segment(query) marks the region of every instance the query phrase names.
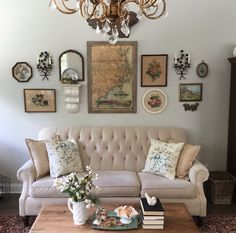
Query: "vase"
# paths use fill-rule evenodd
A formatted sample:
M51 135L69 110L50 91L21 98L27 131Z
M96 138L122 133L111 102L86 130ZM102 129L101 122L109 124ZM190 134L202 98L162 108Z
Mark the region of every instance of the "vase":
M86 203L84 201L78 202L74 202L70 197L68 200L68 207L70 211L73 215L74 224L77 225L81 225L85 224L88 218L88 211L86 207Z

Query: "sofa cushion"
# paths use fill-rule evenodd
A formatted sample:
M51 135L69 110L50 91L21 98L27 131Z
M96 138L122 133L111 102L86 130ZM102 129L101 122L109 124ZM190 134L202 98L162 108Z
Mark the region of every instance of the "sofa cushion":
M129 171L97 171L98 179L94 181L94 185L99 186L96 190L96 194L101 197L135 197L139 196L140 192L140 183L138 178L137 173ZM55 180L49 176L40 179L36 181L31 185L31 189L30 193L31 197L38 198L47 198L52 197L50 198L68 197L67 194L61 192L57 190L55 186L53 186Z
M68 197L68 195L57 190L58 189L54 186L53 186L55 179L54 179L49 176L47 176L40 179L39 179L32 183L30 192L30 196L34 198L55 198Z
M140 192L140 184L139 179L137 175L137 173L130 171L111 171L107 170L109 171L95 171L98 175L98 179L94 181L94 184L99 187L96 189L96 193L98 196L105 197L131 197L135 196L135 197L139 196Z
M164 177L146 173L140 172L138 174L140 181L142 189L141 190L141 195L143 198L146 191L150 196L155 196L161 199L182 199L189 198L187 199L195 198L196 196L196 185L192 184L191 182L186 180L180 179L171 180Z
M46 146L48 154L50 171L50 174L52 178L56 178L62 175L64 175L68 174L72 172L81 172L83 171L82 164L78 147L77 142L70 140L66 141L58 141L60 142L48 141L46 142Z
M151 144L146 161L145 166L145 168L141 171L151 173L163 176L173 180L174 178L175 180L177 162L178 162L179 155L184 145L184 143L167 143L152 139Z

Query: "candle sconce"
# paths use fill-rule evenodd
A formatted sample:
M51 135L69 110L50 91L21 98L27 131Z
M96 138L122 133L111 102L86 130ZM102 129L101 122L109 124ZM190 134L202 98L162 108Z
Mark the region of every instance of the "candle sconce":
M178 57L176 52L174 58L174 67L176 71L177 74L181 76L180 77L179 80L183 79L187 79L183 76L186 75L188 72L188 70L191 66L191 62L190 55L189 53L185 53L184 50L181 50L179 55Z
M48 81L48 77L51 73L53 66L53 62L52 58L49 54L49 53L45 51L46 52L41 52L37 57L37 68L40 74L40 76L44 76L43 77L42 81L43 80L47 79Z

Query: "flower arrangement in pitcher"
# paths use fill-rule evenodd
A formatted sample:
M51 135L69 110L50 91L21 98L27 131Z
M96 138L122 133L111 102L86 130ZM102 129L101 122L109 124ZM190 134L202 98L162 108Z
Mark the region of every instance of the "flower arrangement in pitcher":
M74 202L80 202L84 201L86 204L86 208L90 208L92 206L99 203L99 201L98 197L94 194L91 192L97 187L93 184L93 180L98 178L98 174L94 175L90 166L86 166L86 173L71 173L67 176L63 176L62 178L57 178L54 183L54 185L60 192L67 193Z

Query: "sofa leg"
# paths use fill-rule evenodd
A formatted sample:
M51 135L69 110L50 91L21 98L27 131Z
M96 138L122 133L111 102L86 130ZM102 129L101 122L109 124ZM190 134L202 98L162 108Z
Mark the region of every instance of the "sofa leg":
M23 217L24 227L28 227L29 225L29 216L25 216Z
M198 227L202 227L203 223L204 217L197 216L193 216L193 218L196 223Z

